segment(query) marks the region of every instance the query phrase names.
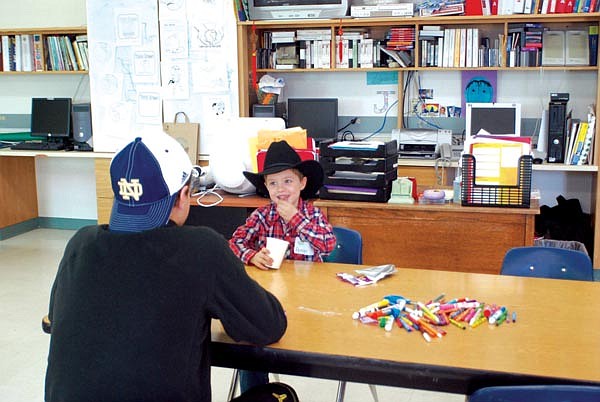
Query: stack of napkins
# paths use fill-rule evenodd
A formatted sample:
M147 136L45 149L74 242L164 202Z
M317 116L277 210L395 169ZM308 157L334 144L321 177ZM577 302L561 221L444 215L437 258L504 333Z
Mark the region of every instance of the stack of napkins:
M355 275L347 273L337 273L336 276L342 280L350 283L356 286L364 286L373 284L397 271L394 264L385 264L383 265L375 266L368 268L356 270L354 271L359 275Z

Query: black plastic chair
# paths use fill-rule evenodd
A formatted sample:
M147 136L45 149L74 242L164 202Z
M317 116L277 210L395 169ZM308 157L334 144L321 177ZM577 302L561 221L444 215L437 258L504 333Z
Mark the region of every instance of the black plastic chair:
M600 387L588 386L566 385L534 385L532 386L502 386L483 388L478 390L468 397L467 402L595 402L600 401Z
M580 251L554 247L546 247L533 246L529 247L518 247L510 249L506 254L504 258L501 270L501 275L506 275L560 279L565 279L587 281L593 281L593 268L591 260L588 255Z
M342 227L334 227L333 231L336 238L336 245L331 254L324 258L325 262L333 262L351 264L362 264L362 237L359 231ZM339 381L336 402L342 402L344 399L346 387L346 381ZM378 398L375 385L369 384L371 393L375 402L377 402Z

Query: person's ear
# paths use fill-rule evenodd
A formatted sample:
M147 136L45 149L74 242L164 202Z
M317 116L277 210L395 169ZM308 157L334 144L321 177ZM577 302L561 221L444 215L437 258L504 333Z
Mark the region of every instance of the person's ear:
M305 176L304 175L300 181L301 183L301 190L304 190L305 186L306 188L307 182L307 177Z

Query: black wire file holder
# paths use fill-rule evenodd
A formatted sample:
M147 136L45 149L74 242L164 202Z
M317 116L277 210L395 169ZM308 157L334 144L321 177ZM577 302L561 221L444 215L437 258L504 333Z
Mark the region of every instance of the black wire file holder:
M524 155L519 157L517 172L517 181L515 185L506 185L476 184L476 158L470 154L463 154L461 161L462 171L461 204L463 206L498 207L525 208L530 208L532 169L533 158L529 155Z

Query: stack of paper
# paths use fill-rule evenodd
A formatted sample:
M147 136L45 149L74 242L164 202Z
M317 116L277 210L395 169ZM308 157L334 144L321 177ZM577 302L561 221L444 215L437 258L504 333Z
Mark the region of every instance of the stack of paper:
M474 155L476 163L475 180L476 184L493 185L514 185L518 184L518 174L519 158L523 155L529 155L531 151L531 139L528 137L477 135L466 140L464 152Z

